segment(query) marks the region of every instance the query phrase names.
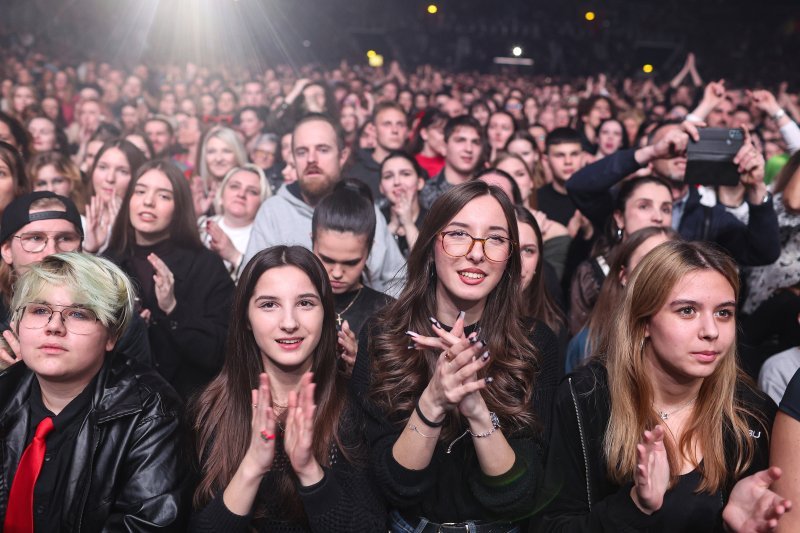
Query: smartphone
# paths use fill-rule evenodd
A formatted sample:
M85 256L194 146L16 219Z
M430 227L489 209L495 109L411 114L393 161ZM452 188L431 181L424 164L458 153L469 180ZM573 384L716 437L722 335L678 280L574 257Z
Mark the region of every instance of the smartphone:
M743 145L744 139L744 133L742 129L716 128L704 128L699 130L700 141L690 141L687 150L687 164L684 181L688 184L715 186L733 186L738 185L740 178L737 166L732 162L735 156Z

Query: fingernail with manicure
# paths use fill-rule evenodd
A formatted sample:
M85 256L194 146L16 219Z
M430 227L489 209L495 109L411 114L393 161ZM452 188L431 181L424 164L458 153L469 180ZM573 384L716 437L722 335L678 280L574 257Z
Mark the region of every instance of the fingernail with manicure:
M477 335L473 335L468 338L470 344L474 344L480 341L479 340L477 337Z
M412 342L408 344L407 349L412 350L412 349L416 349L417 346L416 343Z
M411 337L415 337L419 335L419 334L410 330L408 330L407 332L406 330L406 335Z
M482 354L482 360L484 361L488 360L490 354L488 350Z
M489 384L493 383L494 380L493 377L489 376L490 377L486 377L485 380L486 383Z
M465 312L463 311L459 311L458 318L456 319L461 319L463 320L465 316Z
M436 327L440 329L443 329L441 325L437 319L433 317L429 317L430 322Z

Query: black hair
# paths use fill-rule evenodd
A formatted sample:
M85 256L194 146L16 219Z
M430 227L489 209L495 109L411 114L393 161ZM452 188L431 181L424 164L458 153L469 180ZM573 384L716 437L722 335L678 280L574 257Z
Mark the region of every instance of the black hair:
M430 128L431 126L440 122L445 123L449 120L449 116L437 108L433 107L428 107L423 113L416 128L415 134L410 146L410 152L414 154L420 153L425 145L421 135L421 130Z
M485 138L485 133L484 129L476 119L469 115L459 115L448 120L445 125L444 131L445 141L448 141L455 130L461 127L466 127L473 128L479 135L481 140L481 144L484 144Z
M325 229L344 233L348 232L361 236L366 236L367 253L370 253L375 234L376 224L376 218L372 195L368 186L359 180L355 179L343 179L334 186L333 191L316 206L312 219L312 243L316 240L318 230Z
M247 111L251 111L256 114L257 118L262 122L266 122L267 116L266 109L262 107L250 106L246 106L238 110L236 114L235 124L240 126L241 122L241 117L243 113Z
M630 145L627 133L624 125L621 120L613 117L612 118L604 119L601 121L596 130L597 140L599 144L599 138L600 132L604 125L609 122L615 122L621 126L622 132L622 137L621 141L620 150L624 149L628 149Z
M396 158L401 158L409 162L412 166L418 177L425 179L429 177L426 171L421 166L415 157L414 157L407 152L400 150L393 151L390 151L380 164L379 175L382 180L384 167L387 161Z
M0 122L4 123L9 129L12 136L17 144L17 148L26 162L30 158L30 138L27 131L20 121L4 112L0 111Z
M568 127L561 127L555 129L548 133L545 142L545 150L548 151L551 146L562 144L577 144L581 145L581 135L576 129Z

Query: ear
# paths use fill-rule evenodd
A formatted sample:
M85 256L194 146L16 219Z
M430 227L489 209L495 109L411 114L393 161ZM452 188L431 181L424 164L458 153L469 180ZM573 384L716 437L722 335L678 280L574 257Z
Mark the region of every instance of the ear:
M418 183L417 190L420 191L424 188L425 182L425 181L421 176L418 180Z
M427 142L428 138L429 138L429 134L427 130L428 129L420 129L419 132L419 134L422 139Z
M8 239L7 241L3 243L0 247L0 255L2 255L2 258L5 263L11 266L13 265L13 258L11 250L12 239Z
M612 215L617 228L624 230L624 218L621 212L617 210L615 210Z
M340 167L343 167L345 163L348 159L350 154L350 149L346 147L342 149L340 153L339 160Z
M113 350L118 340L118 338L117 337L113 337L110 334L107 339L105 348L107 353Z
M628 280L626 269L624 265L620 270L618 277L620 284L624 287L626 287Z

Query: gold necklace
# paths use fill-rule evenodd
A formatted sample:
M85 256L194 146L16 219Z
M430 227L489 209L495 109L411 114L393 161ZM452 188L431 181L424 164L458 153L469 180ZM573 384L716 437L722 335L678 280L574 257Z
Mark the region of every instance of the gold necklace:
M360 295L364 287L362 286L358 291L352 301L346 306L344 310L336 313L337 317L336 319L337 325L340 329L342 325L343 321L342 315L346 313L353 305L356 301Z

